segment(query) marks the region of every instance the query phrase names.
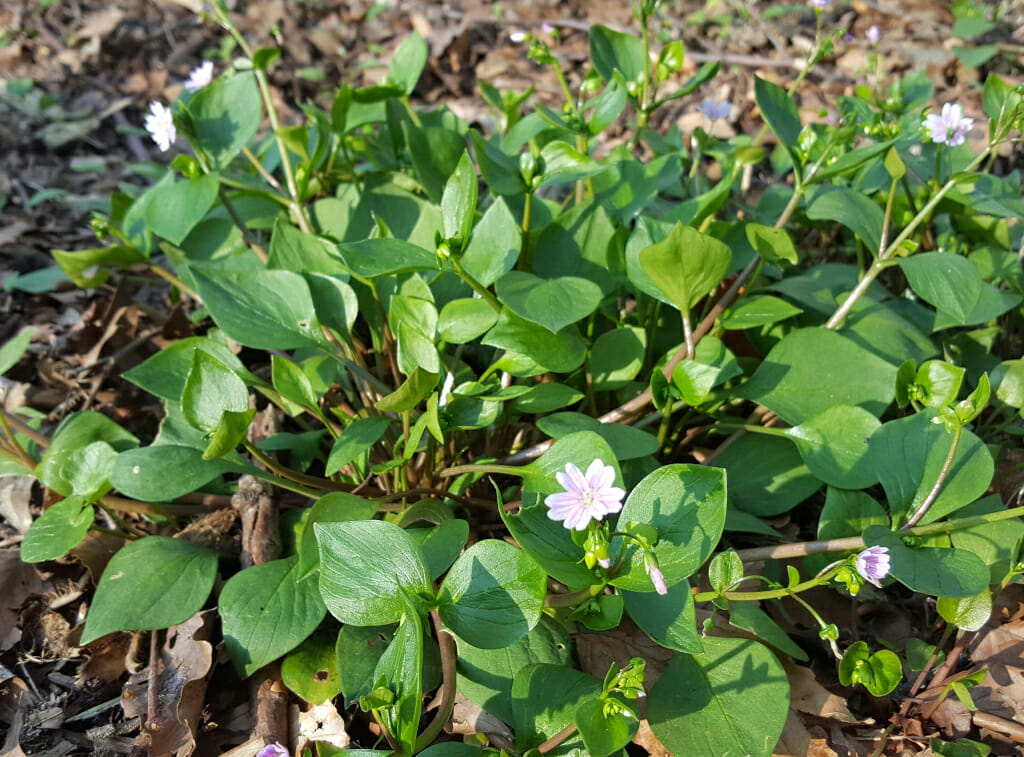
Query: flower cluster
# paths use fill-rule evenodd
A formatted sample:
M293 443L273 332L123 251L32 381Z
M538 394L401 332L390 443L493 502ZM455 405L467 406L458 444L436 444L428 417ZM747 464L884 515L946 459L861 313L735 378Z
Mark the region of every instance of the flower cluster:
M585 530L591 521L601 521L606 515L620 512L625 491L613 485L615 480L615 469L596 458L590 465L584 475L574 463L567 463L564 472L556 472L556 479L565 491L546 496L545 503L549 509L548 515L550 519L563 522L566 528L581 531Z
M967 133L973 128L974 118L963 117L961 106L957 104L947 103L942 106L941 114L931 113L925 119L923 124L933 142L946 144L952 148L965 142Z

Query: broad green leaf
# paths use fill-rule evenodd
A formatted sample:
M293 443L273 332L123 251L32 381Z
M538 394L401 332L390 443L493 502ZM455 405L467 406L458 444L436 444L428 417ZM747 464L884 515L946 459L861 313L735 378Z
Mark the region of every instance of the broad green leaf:
M785 301L770 295L758 295L742 298L724 313L721 325L728 330L739 330L757 327L785 320L802 313L801 309Z
M420 34L415 30L404 39L393 52L388 73L388 79L403 89L406 95L411 95L427 62L428 50L426 42Z
M674 464L661 467L644 478L630 493L617 520L620 529L633 520L657 529L658 539L652 550L664 575L666 584L671 587L694 574L712 553L723 531L726 509L726 483L724 470L694 465ZM654 587L646 573L642 551L631 542L620 544L626 555L622 567L611 583L620 588L641 592L653 591ZM613 541L613 549L621 540Z
M127 545L115 554L105 569L96 590L81 638L83 646L111 632L164 629L182 623L203 607L213 586L217 571L217 556L215 552L187 541L159 536L148 536Z
M414 754L422 708L423 682L424 634L421 616L403 592L398 598L402 606L401 623L391 643L380 657L373 675L375 684L381 680L395 695L394 703L380 714L384 725L397 741L403 753L410 755Z
M496 287L498 298L517 315L527 320L541 325L553 334L593 313L601 302L602 297L601 288L587 279L566 276L550 279L543 279L532 274L518 271L510 271L497 282Z
M695 757L719 757L723 755L749 755L753 757L770 757L782 732L789 707L789 686L784 669L768 648L752 640L708 637L704 639L705 652L697 655L675 653L668 667L654 685L648 700L647 717L652 730L662 744L673 754Z
M480 757L482 748L469 743L465 743L457 741L451 741L449 742L439 742L418 753L422 757Z
M452 565L459 556L466 544L469 534L469 523L461 519L451 519L431 528L410 528L407 532L418 542L432 580L438 580Z
M626 746L636 734L639 727L639 722L634 712L620 711L610 713L606 708L605 703L600 697L594 697L580 705L576 710L575 721L587 751L594 757L608 757Z
M719 338L707 334L697 345L693 359L687 358L679 362L672 374L672 383L687 403L694 408L706 401L713 388L732 378L741 375L742 371L735 357Z
M844 225L859 236L872 254L877 256L881 243L881 233L884 222L884 214L881 208L864 194L847 187L827 186L815 192L807 208L807 214L810 219L833 221Z
M214 321L231 338L243 345L255 348L288 350L303 347L317 347L325 343L307 283L301 275L290 271L265 269L235 272L224 272L213 269L200 270L193 267L192 272L200 294Z
M482 175L493 195L504 196L513 196L523 194L528 190L520 171L518 158L505 153L498 145L499 141L498 137L487 140L475 130L470 130L469 136L473 146L473 150Z
M316 501L304 522L302 533L298 541L297 548L299 559L299 577L304 579L314 570L319 567L319 552L314 525L316 523L344 522L372 519L378 508L378 504L372 500L364 499L348 492L328 492Z
M1010 570L1018 553L1024 534L1024 523L1016 519L997 522L987 523L964 529L957 529L951 532L950 537L954 547L971 551L977 555L990 567L990 583L999 584ZM1002 511L1006 508L999 494L993 494L958 510L958 517L969 517Z
M755 100L763 118L782 144L792 152L798 145L802 127L798 111L791 98L782 87L759 77L755 77Z
M145 361L122 374L124 378L151 394L179 404L190 371L192 367L193 353L197 350L203 351L232 372L242 377L248 382L257 380L245 368L239 359L226 345L210 337L190 337L176 342L164 348Z
M195 178L175 182L173 173L168 173L166 178L150 189L145 196L144 219L153 233L174 245L179 245L212 207L217 198L220 179L218 173L211 173Z
M589 34L590 54L594 67L605 81L611 81L617 71L627 83L640 81L644 71L644 48L640 39L634 36L613 30L603 25L590 26Z
M257 132L262 121L262 102L254 74L250 72L240 72L230 76L221 76L195 93L188 104L196 132L194 147L209 158L211 169L218 171L224 169Z
M320 590L328 610L343 623L367 626L398 621L403 616L405 604L404 594L434 596L429 574L415 541L401 528L385 521L366 521L315 523L314 529L320 548Z
M0 376L4 375L8 370L16 365L27 350L35 331L34 327L29 326L22 329L13 337L6 341L0 349Z
M790 333L771 350L749 381L738 389L738 395L762 403L790 424L800 424L834 404L859 406L876 416L880 415L893 400L896 368L840 334L821 328L805 328Z
M374 416L367 418L357 419L344 429L341 435L336 441L329 455L325 470L325 475L331 475L350 463L372 448L383 436L392 422L392 418L385 416Z
M506 307L502 311L496 324L484 336L482 340L483 344L523 354L548 370L559 373L570 373L582 364L586 355L586 346L574 328L570 326L556 334L552 334L548 329L520 317Z
M605 170L603 165L578 152L566 142L555 140L544 146L541 151L541 157L544 167L543 177L538 187L544 187L569 183L594 176Z
M415 244L395 238L373 238L358 242L345 242L338 246L338 253L347 267L354 275L366 278L373 278L386 275L438 269L438 260L436 254Z
M890 363L897 366L907 359L922 361L939 353L939 347L924 333L928 326L919 321L913 320L912 315L921 314L926 320L932 317L931 311L922 305L904 299L866 307L852 314L842 325L842 335Z
M765 517L781 514L790 510L820 488L823 483L812 475L794 445L783 439L760 435L746 435L732 444L717 458L716 463L728 472L729 497L732 504L750 514Z
M216 428L211 435L209 443L203 454L203 460L210 460L223 457L234 451L246 436L249 427L256 414L255 407L242 411L225 410Z
M534 663L547 663L564 668L568 665L571 655L569 636L563 625L543 615L540 622L527 634L510 646L494 649L479 649L457 638L458 655L457 660L458 690L469 700L508 723L515 722L512 696L514 676L521 670Z
M808 655L795 643L789 637L770 616L751 602L737 601L731 601L729 620L731 625L754 634L762 641L797 660L808 661Z
M479 648L507 647L529 632L538 622L546 594L547 573L527 553L505 542L494 540L484 540L475 544L458 559L449 571L438 592L438 612L443 622L468 643Z
M233 575L223 587L218 602L226 647L240 676L246 678L262 667L289 652L304 641L317 627L327 614L315 580L300 580L297 555L249 567Z
M77 545L86 535L93 522L95 515L92 505L85 497L72 495L46 509L40 517L34 521L26 533L20 549L21 561L28 563L36 563L56 559L64 555Z
M992 596L987 588L978 594L970 597L939 597L936 604L936 609L939 615L948 623L964 631L978 631L987 623L992 613Z
M629 591L621 592L627 610L630 616L649 637L660 645L673 650L695 654L703 651L701 636L696 627L695 607L689 582L684 580L668 588L668 593L664 595L649 592L641 593Z
M968 597L978 594L988 586L989 576L988 568L976 554L962 549L928 547L908 548L897 534L882 526L871 526L864 533L864 541L867 546L883 546L889 548L890 566L890 575L912 590L920 593L938 597Z
M779 265L784 261L794 265L798 262L798 255L791 239L785 229L778 229L754 223L748 223L744 228L746 236L751 245L761 258L774 265Z
M225 472L239 470L239 466L222 459L210 460L204 459L202 450L190 447L166 444L125 451L119 454L110 477L110 483L125 496L144 501L166 502L198 490Z
M286 686L296 694L310 704L320 704L333 699L341 692L341 683L334 640L319 633L310 637L283 659L281 666L281 677Z
M95 500L110 490L109 477L113 470L118 453L111 445L103 441L96 441L74 450L61 467L60 476L70 483L74 494L83 496L90 500Z
M516 671L511 690L512 724L516 732L516 746L522 752L537 747L573 722L577 708L583 702L600 694L601 682L595 677L562 665L546 663L536 663Z
M381 656L393 638L396 627L392 625L363 627L344 624L338 634L335 646L335 654L344 704L347 705L370 692L375 684L374 672Z
M504 198L498 197L484 213L481 219L473 228L469 243L460 259L461 264L466 272L481 285L487 287L499 279L514 267L519 256L522 242L522 234L517 223Z
M316 409L319 405L319 399L308 377L297 364L286 358L272 353L271 360L272 383L277 392L290 401L309 409Z
M72 282L84 289L99 287L109 278L111 270L104 266L112 266L118 269L122 269L137 263L145 262L146 256L134 247L126 245L114 245L110 246L77 251L54 250L52 254L58 264Z
M784 431L785 435L797 446L802 458L814 476L829 485L846 489L864 489L878 482L878 477L869 453L869 438L881 425L877 418L863 408L837 404L823 410L802 423Z
M439 374L442 370L441 362L435 343L435 338L438 315L433 303L428 300L410 296L395 294L391 298L388 318L397 340L398 351L397 358L399 370L407 376L418 370Z
M575 277L589 280L600 288L604 296L610 295L625 283L622 238L619 225L614 222L602 205L593 200L588 200L558 215L553 221L545 226L539 237L533 243L533 272L542 278ZM541 206L536 198L533 204L536 212Z
M931 252L900 259L899 264L912 290L925 301L947 314L960 324L966 324L981 296L984 283L975 265L968 259L953 253Z
M35 475L43 485L65 496L74 494L74 482L65 475L65 465L77 451L95 442L106 442L117 453L137 447L139 441L136 437L102 414L91 411L70 414L58 426L35 471ZM81 466L72 466L67 469L67 474L76 475Z
M268 253L267 268L288 270L299 273L315 273L325 275L343 274L346 270L338 258L334 244L321 237L301 231L281 215L275 221Z
M889 519L881 505L866 492L841 489L828 487L824 506L819 517L817 536L818 540L826 540L860 535L870 526L889 526Z
M446 184L455 173L460 161L460 156L465 156L466 143L464 134L457 129L446 126L431 126L417 127L409 121L402 121L402 130L416 177L432 202L439 204L443 198ZM476 186L474 169L473 187ZM442 220L445 212L442 208Z
M640 262L645 272L676 308L686 314L700 300L716 288L728 272L732 258L730 249L723 242L693 228L677 223L664 241L652 245L640 253Z
M445 236L450 239L459 238L464 246L468 242L473 224L478 197L478 183L476 171L468 152L463 152L454 172L447 181L441 201L441 209Z
M417 406L421 400L427 397L437 384L440 375L417 369L392 394L388 395L375 403L375 408L383 412L402 412L411 410Z
M225 410L240 413L249 410L249 397L246 385L237 375L203 350L196 349L193 354L191 367L184 386L181 399L183 415L190 424L206 432L216 429Z
M726 551L717 553L710 562L708 570L708 579L713 590L718 593L725 592L744 577L744 567L742 561L734 549L730 548Z
M643 329L636 327L621 327L601 334L593 343L590 354L590 367L595 391L609 391L619 389L635 378L641 370L645 354L646 335Z
M838 674L841 683L847 687L860 683L874 696L883 696L893 691L902 679L902 671L899 659L891 650L883 649L871 655L866 641L856 641L848 648L839 664Z
M576 412L562 412L536 419L537 427L545 433L557 439L579 431L591 431L599 435L607 443L615 458L620 461L632 460L654 454L659 446L656 436L633 426L614 423L601 423L589 415Z
M894 523L900 525L924 502L939 476L951 448L953 437L943 425L933 422L934 410L923 410L915 415L887 422L872 435L869 443L870 457L887 496ZM922 520L922 524L932 522L952 513L983 495L992 481L994 466L991 454L981 439L968 429L964 429L941 491Z
M309 273L305 275L317 316L322 324L337 331L344 336L350 334L359 312L359 304L357 295L351 286L339 276L332 276L315 273Z
M585 397L583 393L571 387L555 382L545 382L531 387L513 401L512 406L515 411L525 413L547 413L576 403Z
M482 335L496 323L498 314L492 306L482 299L463 298L450 301L442 309L439 315L437 329L439 337L450 344L467 344Z

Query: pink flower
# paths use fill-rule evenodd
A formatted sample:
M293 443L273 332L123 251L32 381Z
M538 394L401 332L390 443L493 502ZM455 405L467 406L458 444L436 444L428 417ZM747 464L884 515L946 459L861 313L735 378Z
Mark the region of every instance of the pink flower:
M663 574L658 567L650 563L645 563L646 570L651 580L655 587L656 592L660 595L666 595L668 590Z
M256 757L290 757L288 750L276 741L263 747L257 752Z
M881 34L878 25L872 25L865 34L866 38L870 44L875 45L879 43Z
M967 133L973 128L974 118L962 117L962 110L959 104L945 103L942 108L941 115L932 113L925 118L923 125L928 132L933 142L946 144L952 148L965 142Z
M591 520L600 521L605 515L620 512L625 491L614 485L615 469L596 458L589 466L585 476L574 463L567 463L564 472L555 473L556 479L565 491L549 495L544 500L549 509L548 516L552 520L563 521L565 528L582 531L586 529Z
M886 577L890 570L890 560L888 547L874 546L866 549L857 555L855 559L855 567L857 571L863 578L877 587L881 588L880 580Z
M150 105L149 112L143 124L153 140L162 152L167 151L176 138L176 131L171 110L159 102L153 101Z
M201 89L212 81L213 71L213 65L212 61L204 61L201 65L191 70L188 78L184 84L185 89L191 92L196 92Z
M545 21L544 23L542 23L541 29L545 34L552 35L555 33L555 27Z

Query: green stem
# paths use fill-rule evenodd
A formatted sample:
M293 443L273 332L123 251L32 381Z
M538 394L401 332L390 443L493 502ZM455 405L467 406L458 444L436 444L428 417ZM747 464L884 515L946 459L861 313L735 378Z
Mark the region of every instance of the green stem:
M523 260L527 272L532 272L532 251L529 245L529 235L532 217L532 209L533 191L527 191L524 198L524 206L522 228L521 259Z
M746 592L734 592L730 591L720 593L713 591L694 593L694 602L708 602L720 596L730 600L743 601L754 601L780 598L826 584L839 569L838 567L827 573L796 585L773 590Z
M921 520L935 502L939 495L951 468L962 436L963 425L958 425L954 433L954 437L943 465L932 488L920 506L900 529L902 531L912 528Z
M553 608L576 606L600 594L604 589L604 584L597 584L578 591L562 594L548 594L545 600L545 606Z
M414 125L418 128L422 128L423 125L420 119L412 107L408 95L403 95L400 99Z
M456 258L452 257L450 260L457 275L475 291L480 295L482 299L498 313L502 312L502 306L494 294L481 284L464 269Z
M576 732L577 728L576 724L572 723L557 734L540 745L536 750L542 754L545 754L553 750Z
M465 464L444 469L437 474L443 478L455 477L467 473L475 473L473 472L503 474L519 476L523 476L523 468L515 466L492 464Z

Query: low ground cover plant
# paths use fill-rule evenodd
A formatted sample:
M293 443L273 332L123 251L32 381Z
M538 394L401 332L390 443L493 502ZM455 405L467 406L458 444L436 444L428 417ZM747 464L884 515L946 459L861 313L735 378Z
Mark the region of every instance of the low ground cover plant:
M1022 573L1022 511L991 493L996 467L1024 430L1020 176L991 173L999 147L1020 135L1022 90L992 74L984 83L984 113L966 114L956 102L934 107L932 86L922 73L838 100L839 119L804 122L793 100L805 75L842 34L821 29L801 76L789 86L755 80L764 130L722 141L699 127L691 134L650 130L651 116L669 100L702 97L719 68L709 63L682 81L683 44L654 45L649 31L658 3L641 0L635 35L595 25L589 33L592 66L577 92L560 73L555 30L515 35L532 59L557 71L566 97L560 109L483 85L496 128L482 133L447 108L418 109L409 101L428 56L416 32L400 44L380 85L340 88L327 108L306 104L302 125L279 124L266 79L278 51L250 48L220 6L204 16L235 38L240 55L222 72L206 64L193 71L176 103L152 103L144 124L157 145L175 156L151 188L125 188L93 222L101 246L53 254L76 285L93 288L127 268L159 274L198 329L123 374L164 406L159 430L144 440L97 412L72 413L44 440L18 412L0 414L0 474L32 473L55 497L24 537L23 561L57 561L97 527L125 540L100 577L80 638L84 646L114 632L164 630L216 605L225 648L241 680L280 660L284 683L304 701L360 708L380 734L361 754L620 754L645 722L667 751L681 756L771 755L790 709L787 662L829 657L841 683L906 706L954 635L987 622L994 596ZM827 586L854 602L888 595L933 597L945 630L912 681L908 650L856 638L805 596ZM243 512L243 562L187 533L197 495L228 496ZM443 733L458 694L508 724L512 737L454 741ZM606 635L615 651L600 672L582 670L573 646ZM17 364L33 335L27 330L0 349L0 373ZM699 107L709 125L731 106L707 97ZM773 528L789 513L798 526L796 542ZM815 627L796 639L795 609ZM327 743L309 743L311 753L334 753ZM988 134L979 150L967 137Z

